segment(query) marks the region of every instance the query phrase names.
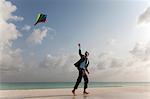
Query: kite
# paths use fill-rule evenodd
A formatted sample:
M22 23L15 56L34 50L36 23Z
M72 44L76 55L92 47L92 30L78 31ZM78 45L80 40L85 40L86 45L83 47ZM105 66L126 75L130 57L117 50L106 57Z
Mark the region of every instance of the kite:
M36 21L34 25L36 25L38 23L42 22L46 22L47 20L46 19L47 15L40 13L37 15Z

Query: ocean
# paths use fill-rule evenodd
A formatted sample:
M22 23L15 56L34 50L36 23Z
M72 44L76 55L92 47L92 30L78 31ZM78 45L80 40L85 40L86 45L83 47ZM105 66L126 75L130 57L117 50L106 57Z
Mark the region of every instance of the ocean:
M57 89L62 88L60 89L65 88L73 88L73 87L75 83L76 82L20 82L22 83L18 82L20 83L0 83L0 90L21 90L36 89ZM89 88L107 87L119 87L134 86L150 86L150 82L90 82L88 85ZM83 81L79 86L79 88L82 88L84 85Z

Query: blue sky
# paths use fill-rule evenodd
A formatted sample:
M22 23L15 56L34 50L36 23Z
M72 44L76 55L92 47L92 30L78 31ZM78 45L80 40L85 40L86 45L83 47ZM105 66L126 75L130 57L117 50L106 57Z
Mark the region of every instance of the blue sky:
M137 17L141 12L145 7L146 9L147 4L146 2L124 1L125 2L111 1L77 1L72 1L66 0L62 2L63 1L53 0L49 1L45 0L45 1L41 0L37 1L27 0L18 1L20 0L12 0L12 3L16 5L18 9L13 13L24 17L24 19L22 22L18 22L17 24L20 28L24 26L26 24L31 26L31 29L40 28L38 27L47 26L53 28L57 33L53 40L48 40L47 36L43 41L42 45L40 45L34 46L39 50L43 48L45 49L46 48L52 50L58 51L58 49L63 48L70 49L72 54L72 51L75 51L75 45L79 42L81 42L87 49L91 49L93 47L100 50L105 47L105 42L110 39L118 39L125 40L121 43L128 42L133 42L132 36L136 36L133 34L134 30L134 25L136 24L137 18ZM38 24L37 26L33 26L36 16L40 12L44 13L48 15L48 23L42 24ZM27 38L27 36L31 33L23 33L24 37L19 40L23 40L23 38ZM129 40L126 40L126 38L129 38ZM22 43L23 41L22 41L18 43ZM129 37L131 36L131 40ZM47 39L47 42L43 42L46 41Z
M91 74L91 78L95 76L96 81L122 81L123 73L130 72L132 78L127 77L126 81L130 81L132 79L136 81L147 81L146 77L142 79L137 79L133 72L138 72L134 69L141 70L141 68L137 66L143 64L141 65L149 64L149 60L147 55L144 53L149 52L148 42L150 37L148 33L150 31L148 28L149 25L140 26L138 23L139 20L144 23L149 23L142 20L148 20L146 11L150 4L150 2L146 0L145 1L135 0L125 0L121 1L117 0L73 0L62 0L64 1L56 0L10 0L6 1L4 0L1 2L10 2L12 5L8 8L4 6L5 9L13 9L13 4L17 9L13 11L9 10L12 16L22 17L24 20L17 21L13 19L11 21L5 20L5 22L14 24L19 32L22 36L20 38L17 34L17 38L13 39L4 39L4 41L9 41L12 46L5 44L9 49L8 51L12 51L17 58L16 61L19 56L21 66L16 67L14 66L13 68L21 68L22 72L12 72L12 76L8 75L6 70L3 79L5 81L12 81L14 80L5 79L5 77L12 78L18 76L17 81L31 81L32 77L34 78L33 81L41 81L43 76L47 75L51 71L46 71L38 67L42 67L50 69L56 66L60 73L67 75L67 71L62 71L61 68L70 65L74 62L78 60L78 50L77 45L80 41L83 51L88 50L90 53L91 67L91 71L96 72L93 74ZM48 15L46 23L40 23L35 26L34 25L35 20L38 13L44 13ZM41 79L36 79L36 73L31 73L32 69L38 71L41 75ZM45 81L58 81L53 76L45 77ZM100 78L99 79L99 75L105 75L110 72L110 79ZM12 68L9 64L5 64L1 61L1 65L7 65L7 68L1 67L5 70ZM70 74L75 74L75 68L69 66ZM120 76L112 78L111 75L117 72L120 73ZM29 73L31 78L25 77L25 79L20 79L24 75L28 75ZM138 58L143 59L147 59L147 62L139 61L138 62ZM25 26L31 27L28 30L22 30ZM71 76L67 76L66 80L73 80ZM119 68L112 69L113 65L118 65ZM140 76L149 74L149 71L145 72L148 74L142 74L143 72L142 70ZM126 68L130 64L133 71L128 68ZM7 54L3 54L4 58L2 57L4 61L6 55L8 54L6 50ZM101 67L106 67L105 71L101 70ZM142 14L146 16L141 19ZM9 57L13 58L13 55L8 55ZM21 52L16 52L18 48ZM126 71L121 71L124 67ZM56 73L51 72L52 76ZM3 13L5 16L5 12L3 9ZM94 71L98 68L100 70ZM36 31L38 32L36 35ZM71 61L67 62L71 59ZM36 65L35 67L32 65Z

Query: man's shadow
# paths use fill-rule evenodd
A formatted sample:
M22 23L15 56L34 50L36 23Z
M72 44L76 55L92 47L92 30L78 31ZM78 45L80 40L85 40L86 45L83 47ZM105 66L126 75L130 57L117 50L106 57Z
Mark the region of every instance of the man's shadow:
M71 98L72 96L72 99L79 99L80 96L80 99L88 99L88 96L86 95L81 96L81 95L74 96L72 95L50 95L48 96L37 96L25 97L22 98L40 98L53 97L70 97Z
M50 97L48 98L53 97L58 97L56 98L60 97L58 98L65 97L70 97L71 98L72 96L72 99L88 99L88 95L82 94L84 95L75 95L77 96L71 95L54 95L40 96L35 96L27 97L29 96L25 97L17 97L20 98L43 98Z
M50 97L48 98L53 97L70 97L74 95L48 95L46 96L37 96L25 97L22 98L43 98Z
M88 98L88 96L87 95L84 95L80 97L84 97L80 99L89 99ZM73 96L72 99L78 99L80 98L76 98L79 96Z

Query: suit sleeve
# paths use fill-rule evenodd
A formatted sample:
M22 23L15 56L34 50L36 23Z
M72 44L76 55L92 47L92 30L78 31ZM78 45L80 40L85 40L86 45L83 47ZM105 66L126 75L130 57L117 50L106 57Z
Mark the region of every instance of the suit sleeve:
M81 49L79 49L79 54L81 58L83 56L81 52Z

